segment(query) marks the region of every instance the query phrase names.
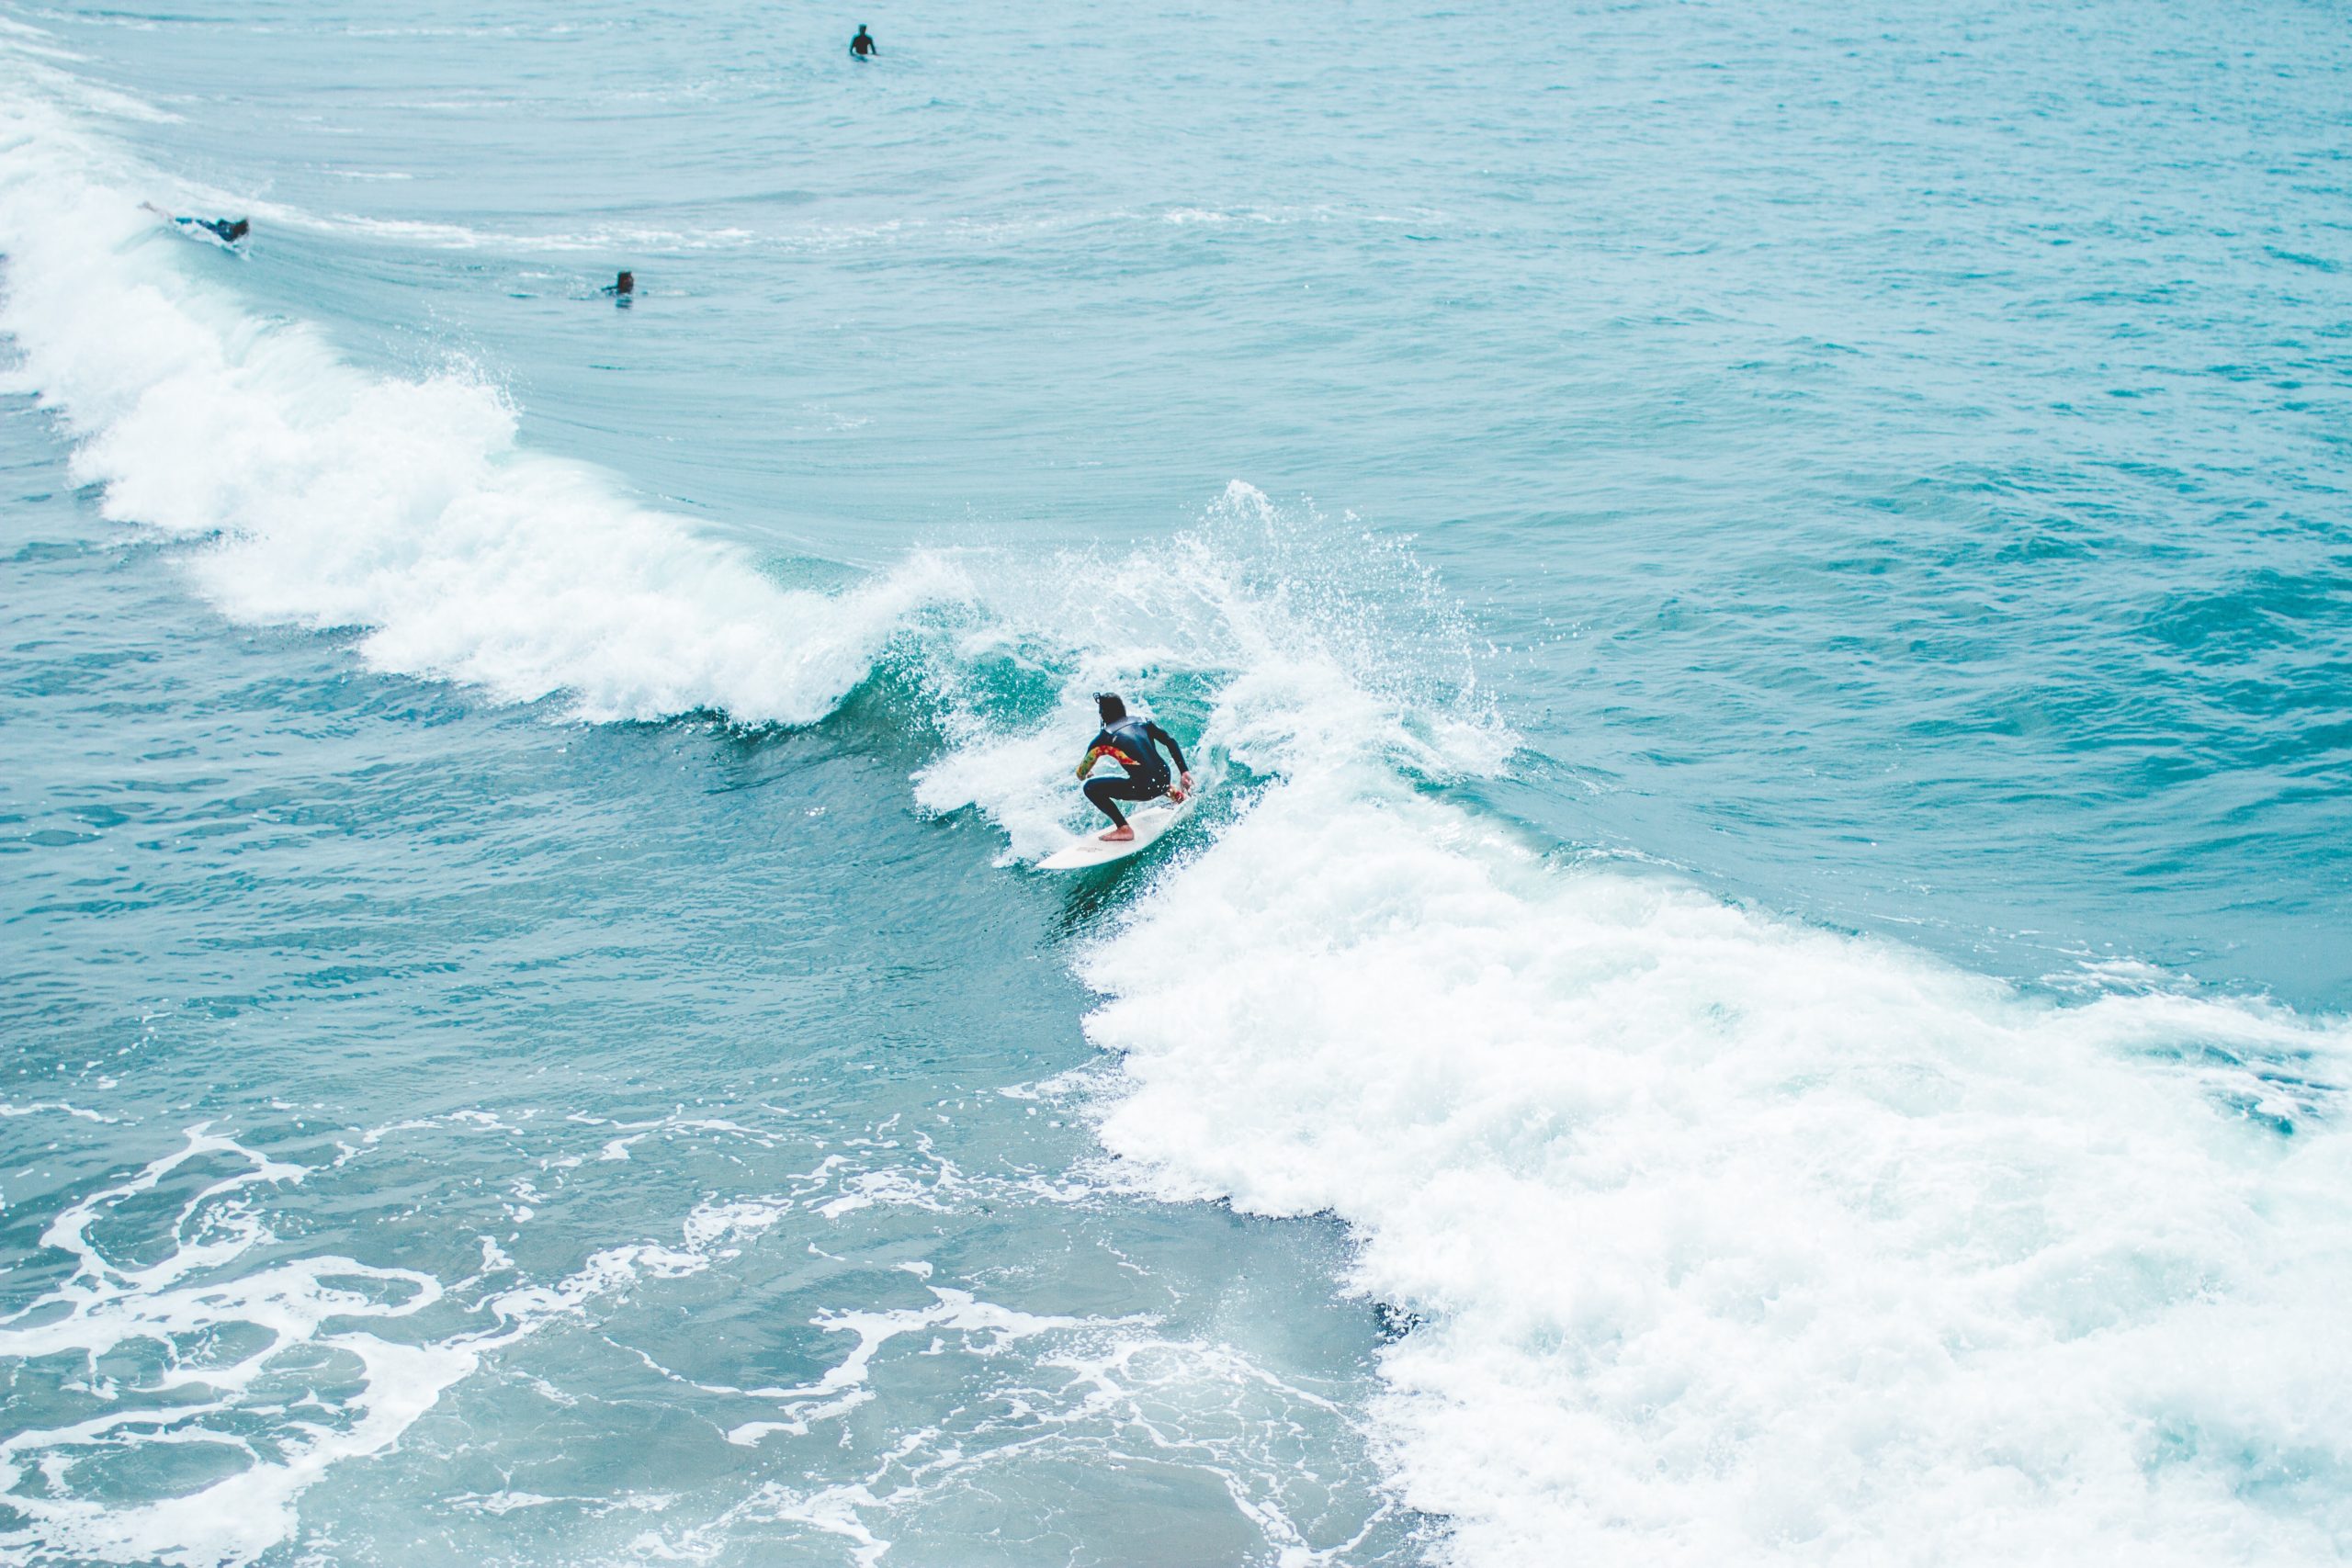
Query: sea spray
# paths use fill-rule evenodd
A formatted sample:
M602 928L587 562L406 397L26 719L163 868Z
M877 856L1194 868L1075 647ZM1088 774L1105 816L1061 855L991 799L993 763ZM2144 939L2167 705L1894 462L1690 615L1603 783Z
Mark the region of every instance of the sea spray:
M654 719L710 708L743 724L815 722L867 675L886 643L921 605L964 592L952 564L928 554L839 595L786 589L770 581L745 549L697 537L684 521L629 502L590 469L518 449L514 412L495 388L460 372L409 380L372 377L342 361L313 327L249 317L219 289L183 274L168 235L128 192L84 172L106 165L90 140L40 96L19 94L2 110L8 145L0 158L0 247L8 257L0 320L22 355L18 372L76 435L75 475L104 489L107 514L209 543L188 563L209 599L242 621L359 630L359 653L380 671L464 681L505 702L563 696L567 711L587 720Z
M1598 865L1563 872L1458 810L1359 766L1273 787L1205 854L1175 867L1081 965L1105 999L1088 1030L1126 1066L1101 1131L1145 1190L1271 1214L1338 1213L1359 1236L1355 1287L1423 1323L1383 1355L1395 1473L1409 1505L1450 1518L1461 1563L1807 1562L2299 1562L2331 1557L2352 1529L2352 1397L2332 1307L2352 1290L2346 1211L2352 1152L2337 1121L2347 1032L2262 1006L2148 993L2058 1006L1894 946L1764 919L1668 878ZM2178 1057L2240 1061L2270 1088L2262 1116L2178 1066Z
M31 93L11 96L0 179L7 325L32 384L79 437L78 473L106 487L107 514L189 538L192 578L224 613L254 622L356 629L366 660L600 720L715 710L743 725L818 721L909 637L950 743L915 779L914 800L936 815L978 807L1022 859L1078 819L1066 773L1097 683L1198 724L1204 750L1248 776L1216 837L1185 843L1080 963L1105 1001L1089 1027L1126 1069L1103 1103L1102 1136L1135 1186L1268 1213L1337 1213L1358 1237L1357 1287L1420 1325L1385 1352L1387 1454L1405 1498L1451 1518L1462 1562L1976 1560L2315 1561L2347 1540L2346 1377L2328 1311L2346 1292L2339 1026L2159 987L2059 1004L1881 943L1763 919L1664 876L1555 866L1495 821L1442 798L1446 780L1498 767L1511 739L1481 708L1468 638L1411 648L1417 625L1317 574L1346 537L1235 491L1194 538L1124 558L1001 562L933 552L835 596L784 590L749 556L516 444L514 410L477 378L380 378L352 369L313 329L254 318L190 273L105 149ZM504 1307L569 1311L628 1261L599 1252L599 1273Z

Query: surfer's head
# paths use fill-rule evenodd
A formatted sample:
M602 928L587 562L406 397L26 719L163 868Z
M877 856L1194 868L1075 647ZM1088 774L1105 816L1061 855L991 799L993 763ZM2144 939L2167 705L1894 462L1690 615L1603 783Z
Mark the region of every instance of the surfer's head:
M618 272L613 289L616 293L628 294L633 292L635 280L633 271L624 270Z
M225 237L232 241L243 238L250 231L250 223L248 220L241 218L228 224L224 231Z
M1107 693L1097 693L1095 698L1102 721L1106 725L1122 721L1126 716L1125 705L1118 694Z

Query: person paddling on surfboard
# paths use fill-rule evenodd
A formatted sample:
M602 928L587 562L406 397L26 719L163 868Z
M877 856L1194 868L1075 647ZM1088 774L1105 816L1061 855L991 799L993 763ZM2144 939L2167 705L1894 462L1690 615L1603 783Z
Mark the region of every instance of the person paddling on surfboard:
M1112 818L1113 829L1099 836L1111 842L1132 841L1136 834L1115 802L1152 800L1163 795L1181 804L1193 783L1182 750L1174 738L1149 720L1130 716L1120 695L1105 693L1095 695L1102 725L1075 773L1085 781L1098 761L1106 757L1125 768L1125 779L1088 780L1083 791L1090 802ZM1171 784L1170 771L1158 753L1157 747L1165 747L1173 758L1181 784Z
M233 245L251 231L249 220L205 219L174 215L152 203L141 202L142 209L165 217L183 229L205 231L212 234L225 244Z

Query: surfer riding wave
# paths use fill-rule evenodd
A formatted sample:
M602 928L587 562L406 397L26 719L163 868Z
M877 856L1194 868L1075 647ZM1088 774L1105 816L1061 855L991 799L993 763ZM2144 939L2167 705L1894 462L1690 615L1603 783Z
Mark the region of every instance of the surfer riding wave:
M1136 837L1117 801L1148 801L1165 795L1181 804L1193 783L1182 750L1175 739L1150 720L1130 716L1120 695L1105 693L1095 696L1102 725L1075 773L1085 781L1098 761L1107 757L1125 768L1125 778L1090 780L1083 786L1088 800L1110 818L1114 827L1100 836L1104 841L1125 842ZM1170 771L1156 749L1162 747L1172 756L1180 783L1171 784Z

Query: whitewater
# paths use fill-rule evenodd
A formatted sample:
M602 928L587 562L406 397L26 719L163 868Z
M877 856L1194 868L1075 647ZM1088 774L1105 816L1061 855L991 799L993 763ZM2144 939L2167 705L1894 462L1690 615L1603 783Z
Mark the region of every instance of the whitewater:
M2296 679L2334 680L2286 770L2277 853L2274 956L2164 963L2248 839L2086 786L2089 832L1960 799L1952 840L2081 839L2041 858L2018 848L1936 914L1939 840L1904 872L1867 870L1883 818L1837 820L1849 795L1719 790L1672 821L1632 761L1688 743L1679 732L1580 752L1576 720L1673 687L1673 663L1576 709L1614 581L1510 520L1540 460L1461 503L1472 544L1370 523L1327 482L1312 501L1221 470L1175 513L1116 533L1053 509L958 527L828 522L821 494L776 503L690 475L731 449L631 460L646 432L548 358L456 330L421 354L372 336L410 252L514 255L518 276L581 247L801 260L824 247L748 215L358 220L273 190L249 209L310 247L313 298L141 209L247 207L222 146L164 165L193 106L133 94L90 17L19 13L0 39L0 303L28 495L13 661L59 671L86 635L195 660L153 691L16 672L8 812L24 829L8 1016L28 1045L8 1095L0 1551L9 1562L667 1561L1282 1562L2313 1563L2352 1547L2352 1380L2336 1319L2352 1286L2352 1168L2340 957L2296 988L2292 953L2340 942L2341 584L2258 618L2316 623ZM1025 869L1085 823L1068 774L1109 688L1193 738L1219 784L1172 852L1072 894ZM1068 228L971 215L922 230L997 265L1074 232L1299 231L1301 255L1485 220L1335 199L1329 209L1109 201ZM2099 878L2099 837L2171 831L2182 893L2122 952L2093 945L2105 892L1997 931L1974 915L2005 885ZM123 849L151 818L74 815L75 790L159 760L268 832L322 829L296 857L237 862L242 838ZM1770 688L1741 678L1736 704L1658 695L1723 743L1695 776L1788 772L1742 728ZM1702 814L1742 798L1841 843L1790 871ZM884 508L956 479L865 464ZM1889 747L1866 728L1820 773L1860 780ZM826 231L855 258L902 242L887 219ZM695 817L736 789L769 821ZM1709 646L1692 681L1758 655ZM1102 1478L1159 1464L1163 1495ZM870 375L955 376L887 354ZM1410 355L1377 383L1412 402ZM1184 36L1158 17L1121 50Z

